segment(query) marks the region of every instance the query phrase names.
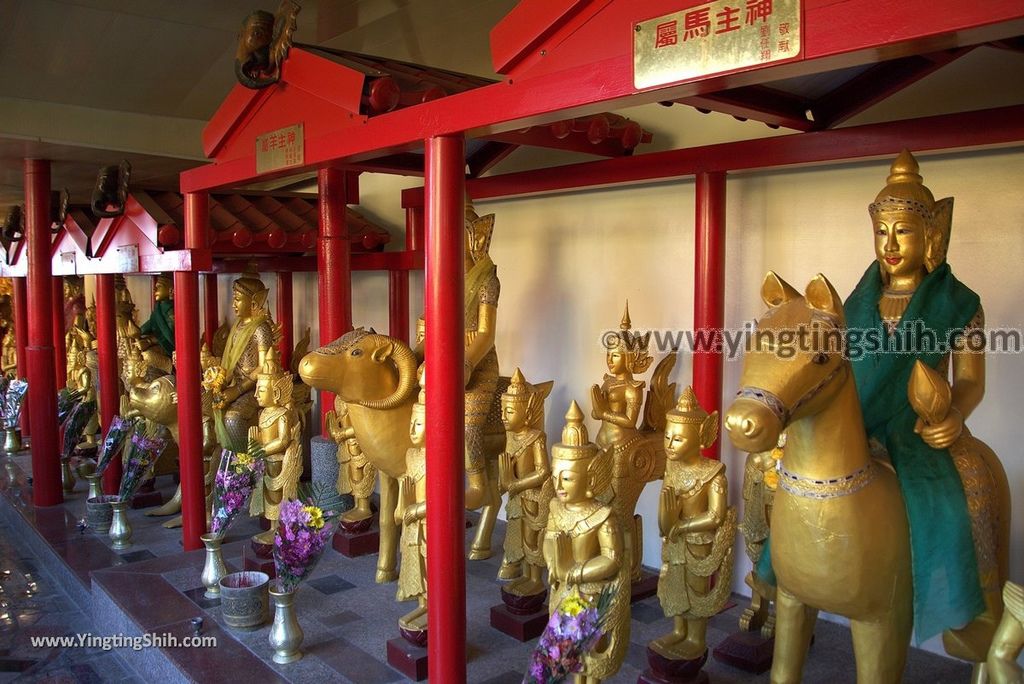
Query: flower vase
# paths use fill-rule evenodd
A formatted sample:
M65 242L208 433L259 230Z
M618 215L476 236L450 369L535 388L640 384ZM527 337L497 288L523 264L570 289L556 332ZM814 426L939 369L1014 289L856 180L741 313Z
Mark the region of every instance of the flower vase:
M206 588L205 598L214 599L220 598L221 593L220 584L220 579L228 573L223 559L221 546L224 536L220 534L208 533L200 536L206 548L205 561L201 576L201 580Z
M101 488L101 475L91 474L93 475L84 476L88 483L88 490L87 499L98 498L104 495Z
M299 648L304 637L303 631L296 618L294 603L295 590L286 591L282 590L280 584L274 584L269 591L274 610L273 622L269 635L269 643L274 650L273 661L279 664L286 664L299 660L303 655Z
M127 509L128 501L119 500L111 503L113 513L111 525L109 532L113 548L117 550L128 548L132 545L130 540L132 532L127 516Z
M75 488L76 480L70 466L70 463L68 459L61 459L61 471L63 492L67 494L73 493Z
M5 428L4 450L8 453L13 453L19 451L23 448L20 428L17 427Z

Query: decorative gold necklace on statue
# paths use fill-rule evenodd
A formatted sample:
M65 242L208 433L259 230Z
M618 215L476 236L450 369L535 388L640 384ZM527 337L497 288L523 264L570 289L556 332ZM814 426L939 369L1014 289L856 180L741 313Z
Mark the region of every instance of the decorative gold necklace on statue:
M895 329L909 305L915 290L892 290L886 289L879 300L878 307L879 313L882 319L886 324L890 335Z

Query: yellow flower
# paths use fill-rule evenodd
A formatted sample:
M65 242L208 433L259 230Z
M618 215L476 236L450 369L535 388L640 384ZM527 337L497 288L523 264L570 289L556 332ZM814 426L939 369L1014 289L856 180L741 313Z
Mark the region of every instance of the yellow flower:
M779 481L779 476L776 470L773 469L766 472L764 476L764 483L767 488L772 491L777 489Z
M561 605L561 612L570 616L575 616L577 615L589 607L588 603L580 597L578 593L574 592L565 598Z
M315 529L319 529L323 527L324 523L322 510L318 507L310 505L303 507L303 510L309 514L310 518L310 526Z

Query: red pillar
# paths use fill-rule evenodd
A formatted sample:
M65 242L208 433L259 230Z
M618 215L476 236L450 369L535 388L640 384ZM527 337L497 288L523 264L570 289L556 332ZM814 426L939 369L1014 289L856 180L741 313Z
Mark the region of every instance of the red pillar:
M206 532L205 499L203 475L203 449L199 350L200 342L199 319L199 285L197 272L175 272L175 287L174 310L175 315L176 375L179 429L179 454L182 500L182 522L183 546L186 551L203 547L199 537ZM185 193L185 248L205 247L209 226L209 201L207 193Z
M351 264L350 245L347 226L347 180L345 171L330 168L318 170L319 211L319 235L317 255L320 339L320 344L325 345L341 336L352 328L351 299ZM326 392L320 392L322 429L323 435L327 436L325 415L334 408L334 394Z
M25 351L25 365L29 387L27 400L30 405L32 448L33 503L37 506L50 506L62 503L61 470L58 453L58 430L56 414L56 390L52 311L51 239L49 210L50 202L50 161L27 158L24 163L25 207L25 232L27 243L28 271L27 275L28 297L28 344Z
M13 299L15 334L17 361L17 378L27 378L26 348L28 343L28 329L27 278L13 278ZM27 399L23 404L21 416L21 425L22 435L26 437L31 434L28 403Z
M427 490L426 524L430 550L427 556L428 592L428 679L438 682L466 682L466 621L464 515L464 263L464 140L461 135L433 137L425 141L426 252L425 295L426 334L425 351Z
M101 424L105 436L113 418L118 413L120 397L119 392L118 361L116 338L115 283L113 274L103 274L96 277L96 334L99 369L99 404ZM122 459L114 458L103 474L103 489L106 494L117 494L122 476Z
M290 369L292 352L294 344L293 340L294 336L293 313L293 280L291 272L278 272L277 301L277 323L281 326L282 336L279 347L282 367L286 370Z
M218 306L218 277L216 273L207 273L203 275L204 291L204 324L205 326L204 337L205 342L212 352L213 344L213 337L220 325Z
M51 280L52 293L51 298L54 352L55 375L56 385L58 389L66 387L67 365L67 352L65 342L65 324L63 278L55 275Z
M694 292L694 328L698 335L701 330L718 331L713 344L693 355L693 383L695 394L706 411L721 411L723 359L720 332L724 326L725 198L725 172L704 172L696 175L695 283ZM705 457L720 459L720 439L713 446L703 451Z

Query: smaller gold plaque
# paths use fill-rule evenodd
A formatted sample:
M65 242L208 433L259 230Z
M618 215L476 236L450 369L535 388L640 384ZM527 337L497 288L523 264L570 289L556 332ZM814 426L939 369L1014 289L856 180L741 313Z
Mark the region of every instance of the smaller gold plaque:
M714 0L687 9L638 23L634 27L634 86L639 89L698 78L703 76L790 59L799 55L801 47L801 0Z
M304 165L304 147L303 124L299 123L266 133L257 136L255 140L256 150L256 171L260 174L280 169Z

